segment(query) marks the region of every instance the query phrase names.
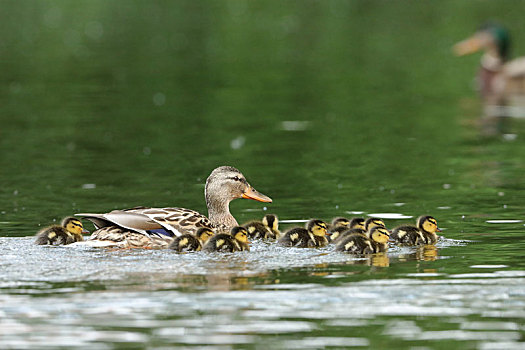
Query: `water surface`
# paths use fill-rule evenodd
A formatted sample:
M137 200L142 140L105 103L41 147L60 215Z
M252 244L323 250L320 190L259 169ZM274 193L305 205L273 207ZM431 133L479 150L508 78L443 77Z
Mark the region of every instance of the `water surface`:
M490 17L504 22L514 34L515 54L525 53L522 2L446 1L435 2L333 1L204 1L107 3L102 1L6 2L2 3L0 62L0 348L27 349L144 349L180 348L251 349L387 348L392 349L523 349L524 345L525 292L524 225L523 221L525 129L521 121L512 121L508 137L481 138L476 125L481 108L472 84L480 55L456 59L449 48ZM334 252L332 247L320 249L287 249L255 241L250 252L220 255L202 253L178 255L166 250L111 250L34 246L34 232L75 212L100 212L136 206L182 206L206 213L203 193L205 177L219 164L239 167L254 187L274 200L270 205L244 200L233 201L230 209L240 223L275 212L288 228L312 217L328 220L336 216L382 216L389 227L412 222L422 213L436 216L444 236L433 249L392 247L387 254L360 258Z

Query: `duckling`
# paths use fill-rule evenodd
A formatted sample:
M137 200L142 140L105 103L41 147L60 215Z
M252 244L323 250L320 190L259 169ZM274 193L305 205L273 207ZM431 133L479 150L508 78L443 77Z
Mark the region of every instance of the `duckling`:
M367 254L372 253L385 252L388 247L387 243L389 239L389 231L385 227L377 226L371 229L369 233L371 238L369 238L362 234L355 234L347 236L338 243L336 247L336 251L358 254Z
M365 220L362 218L354 218L348 221L349 225L345 226L341 225L334 227L334 223L335 219L332 223L332 227L329 231L330 234L329 239L332 243L340 239L344 232L345 236L349 230L353 231L349 234L356 233L354 230L359 230L363 233L367 232L364 229L364 224Z
M89 233L89 231L85 230L81 221L73 217L67 217L62 220L61 225L54 225L43 229L38 232L36 236L35 244L40 245L65 245L80 241L83 241L82 233Z
M175 250L178 252L188 252L199 251L202 249L202 245L205 244L208 239L214 235L214 233L211 229L206 227L201 227L203 228L198 229L195 235L189 234L184 234L175 238L168 248Z
M274 240L279 238L280 236L280 232L278 228L278 218L276 215L272 214L268 214L263 217L262 223L267 227L268 227L271 233L268 238L268 239L272 239Z
M329 230L331 230L338 227L343 227L350 228L350 220L344 217L335 217L332 221Z
M435 244L438 237L435 232L441 232L437 225L436 219L431 216L422 216L417 219L417 227L408 225L404 225L397 227L392 230L392 238L399 243L406 245Z
M311 220L306 223L306 228L294 228L288 231L278 240L278 244L288 247L298 247L302 248L317 247L323 247L327 245L328 241L326 237L327 233L327 224L321 220Z
M225 252L246 251L250 251L249 247L248 234L246 228L240 226L236 226L231 229L231 234L223 233L215 235L208 240L204 245L202 249L203 251L212 252Z
M276 215L272 214L268 214L263 217L262 222L257 221L253 221L242 225L247 229L249 238L253 239L257 239L274 240L278 238L280 234L278 230L278 219Z
M364 230L367 232L369 232L373 227L378 226L386 227L382 219L370 217L370 218L367 219L364 224Z

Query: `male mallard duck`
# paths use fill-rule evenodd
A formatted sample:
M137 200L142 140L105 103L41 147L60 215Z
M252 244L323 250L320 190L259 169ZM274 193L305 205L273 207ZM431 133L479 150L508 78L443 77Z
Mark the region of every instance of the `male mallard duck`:
M361 234L355 234L347 236L336 245L336 251L339 251L357 254L363 254L385 252L388 247L387 243L389 239L389 231L385 227L379 226L375 226L369 231L370 238L367 237Z
M395 241L404 245L434 244L436 244L438 236L434 233L442 231L438 227L436 219L431 216L422 216L417 219L417 227L408 225L403 225L393 229L391 236Z
M155 208L139 207L123 210L117 210L104 214L75 214L86 218L94 223L97 229L86 243L96 246L108 246L158 248L168 247L174 237L184 234L195 234L199 228L206 227L218 232L227 231L239 225L229 210L229 204L233 199L244 198L265 202L272 202L271 198L255 190L247 181L243 174L235 168L230 166L222 166L213 170L206 181L205 190L205 197L208 210L208 217L193 210L182 208Z
M319 247L323 247L327 245L328 241L326 237L327 233L327 224L320 220L311 220L306 223L306 228L293 228L288 231L278 240L278 244L288 247L298 247L302 248Z
M201 251L203 244L205 244L209 238L213 236L214 232L210 229L206 227L203 227L198 229L195 235L188 234L184 234L175 238L168 248L175 250L179 252L186 252Z
M73 217L67 217L62 220L61 225L54 225L43 229L38 232L36 237L35 244L42 245L65 245L84 240L83 239L82 233L89 233L89 231L85 230L81 221Z
M226 252L245 251L249 251L248 231L245 228L240 226L236 226L231 229L231 234L223 233L215 235L208 240L204 245L202 249L203 251L214 252Z
M249 222L243 225L247 230L250 239L255 239L274 240L278 238L280 234L278 228L278 219L276 215L272 214L268 214L263 217L262 222L256 221Z
M362 218L353 218L348 221L348 225L342 225L336 226L332 225L331 229L329 231L330 234L329 239L332 243L338 240L344 235L355 233L358 232L354 230L363 231L361 232L365 233L364 226L365 220Z
M484 25L471 37L454 45L454 52L459 56L470 54L482 50L484 51L481 61L481 65L478 76L478 81L481 94L483 98L488 104L497 105L502 105L509 96L514 95L525 95L525 57L521 57L513 60L509 60L510 38L508 31L503 26L493 23L489 23Z

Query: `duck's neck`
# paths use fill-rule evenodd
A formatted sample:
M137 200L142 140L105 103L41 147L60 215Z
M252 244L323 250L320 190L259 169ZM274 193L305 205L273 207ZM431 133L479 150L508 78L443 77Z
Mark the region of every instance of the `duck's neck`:
M230 200L227 199L210 196L207 193L206 198L206 202L208 209L208 217L213 224L218 227L222 227L228 230L238 225L237 221L231 214L229 210L229 204Z

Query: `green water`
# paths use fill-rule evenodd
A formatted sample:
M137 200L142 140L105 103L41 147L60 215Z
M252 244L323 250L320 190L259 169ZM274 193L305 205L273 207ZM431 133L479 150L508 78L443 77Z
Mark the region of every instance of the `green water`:
M508 127L515 139L481 137L475 124L482 109L472 83L480 56L453 57L450 46L471 34L487 18L504 22L514 35L514 55L525 54L523 13L525 4L519 1L119 1L1 1L0 16L0 266L0 345L4 348L158 348L172 345L217 348L400 348L516 349L524 347L525 273L523 231L523 218L525 125L517 119ZM230 164L241 170L255 188L275 200L269 205L243 200L233 201L230 209L240 223L271 212L286 220L387 213L414 216L431 213L445 230L436 252L394 247L387 256L360 260L333 252L331 248L298 252L260 244L250 253L221 257L203 255L178 256L165 251L120 252L33 247L31 236L42 226L77 212L100 212L136 206L182 206L206 213L202 186L213 167ZM411 220L386 220L389 228Z

